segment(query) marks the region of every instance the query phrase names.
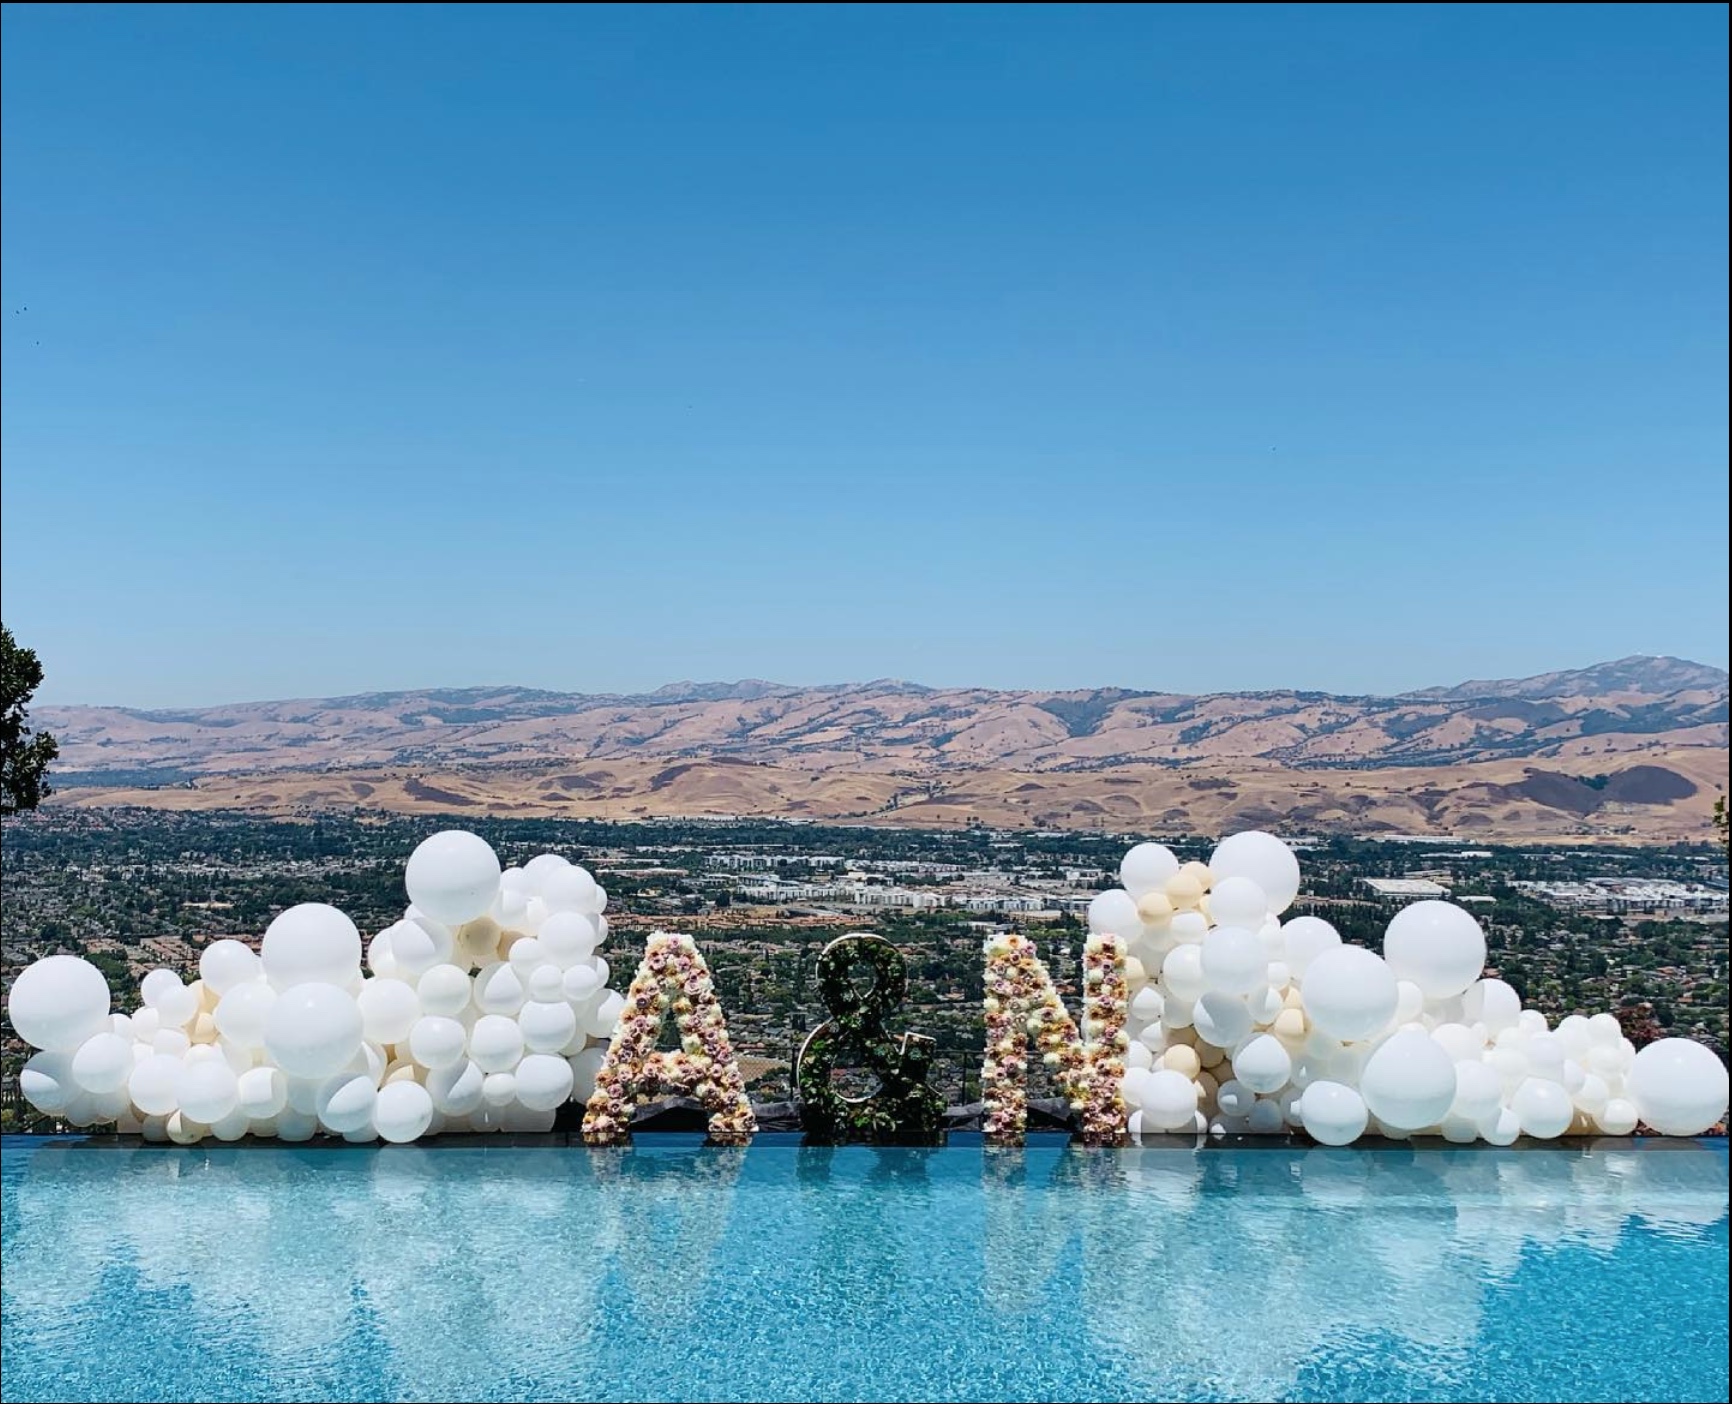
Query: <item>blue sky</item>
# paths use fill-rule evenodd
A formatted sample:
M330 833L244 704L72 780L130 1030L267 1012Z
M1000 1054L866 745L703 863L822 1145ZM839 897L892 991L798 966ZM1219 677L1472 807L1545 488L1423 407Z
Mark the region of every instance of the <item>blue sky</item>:
M1720 6L55 7L4 10L2 610L46 662L42 700L164 705L492 681L581 690L638 690L683 677L835 681L894 675L937 684L1390 690L1664 651L1724 665L1727 652L1727 10Z

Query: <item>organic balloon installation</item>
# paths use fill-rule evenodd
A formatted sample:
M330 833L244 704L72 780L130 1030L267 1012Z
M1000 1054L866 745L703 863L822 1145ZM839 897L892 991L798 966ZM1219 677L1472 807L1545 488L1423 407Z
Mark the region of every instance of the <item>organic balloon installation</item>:
M20 973L7 1007L16 1033L38 1050L21 1073L21 1089L34 1107L80 1126L108 1121L157 1141L235 1140L250 1134L300 1142L321 1131L351 1140L407 1142L433 1131L549 1130L561 1103L589 1097L625 1001L608 987L609 965L597 952L607 937L606 895L587 870L551 853L503 871L492 849L474 834L449 830L423 841L406 864L406 915L369 942L363 977L361 936L348 916L327 904L303 904L283 912L267 928L259 954L239 940L216 940L201 953L200 978L188 986L170 969L152 970L141 982L142 1006L131 1015L111 1013L106 980L89 961L52 955Z
M585 1135L594 1143L621 1141L638 1098L655 1085L688 1090L710 1109L715 1139L744 1142L755 1128L706 967L687 937L652 936L633 988L629 1019L606 1049L627 1002L607 987L605 894L586 870L548 853L505 871L480 837L451 830L421 843L407 863L408 912L368 944L364 979L361 936L347 915L322 903L292 907L270 923L259 954L235 939L211 943L190 986L166 969L145 975L137 1012L113 1015L102 973L78 957L49 956L20 973L7 1000L13 1029L36 1050L19 1079L30 1103L77 1126L109 1121L158 1141L234 1140L248 1134L302 1141L321 1131L353 1140L409 1141L435 1130L548 1130L563 1102L586 1101ZM1300 892L1299 862L1278 838L1254 830L1222 840L1207 863L1182 863L1161 844L1139 843L1122 860L1121 884L1090 904L1082 1030L1077 1031L1026 937L997 935L986 942L985 1132L992 1142L1022 1139L1029 1038L1079 1111L1085 1140L1098 1144L1151 1132L1274 1133L1299 1128L1324 1145L1344 1145L1367 1133L1495 1143L1576 1134L1700 1134L1726 1114L1728 1071L1706 1046L1670 1037L1636 1052L1610 1013L1565 1016L1554 1029L1504 981L1483 976L1487 942L1472 914L1446 901L1418 901L1394 914L1379 953L1348 944L1319 916L1282 917ZM683 1033L681 1055L652 1054L657 1026L670 1007Z
M1206 864L1181 862L1159 843L1137 844L1121 862L1121 886L1096 897L1088 912L1089 930L1125 942L1130 1037L1122 1086L1129 1132L1275 1133L1299 1128L1324 1145L1344 1145L1369 1132L1399 1138L1426 1135L1506 1146L1522 1135L1545 1140L1568 1134L1629 1134L1641 1122L1663 1135L1695 1136L1719 1122L1728 1105L1728 1070L1710 1049L1687 1039L1667 1038L1635 1051L1612 1014L1568 1015L1554 1029L1503 980L1482 977L1488 947L1472 914L1448 901L1419 901L1398 910L1385 931L1381 953L1344 943L1331 923L1312 915L1280 919L1299 893L1300 867L1292 849L1270 834L1253 831L1227 837Z

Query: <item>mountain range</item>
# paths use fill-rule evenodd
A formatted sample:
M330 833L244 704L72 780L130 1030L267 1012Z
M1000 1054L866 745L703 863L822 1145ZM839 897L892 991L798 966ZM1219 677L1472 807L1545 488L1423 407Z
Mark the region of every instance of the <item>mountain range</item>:
M1395 696L1347 696L1292 690L1194 695L1115 688L1051 691L934 688L896 680L804 687L765 682L675 683L642 695L560 693L517 687L416 690L166 711L110 707L41 707L35 720L59 738L61 802L305 810L335 805L620 817L651 814L769 814L864 821L1188 828L1202 833L1252 820L1319 829L1661 839L1704 835L1708 805L1727 782L1727 672L1678 658L1641 656L1516 680L1474 681Z

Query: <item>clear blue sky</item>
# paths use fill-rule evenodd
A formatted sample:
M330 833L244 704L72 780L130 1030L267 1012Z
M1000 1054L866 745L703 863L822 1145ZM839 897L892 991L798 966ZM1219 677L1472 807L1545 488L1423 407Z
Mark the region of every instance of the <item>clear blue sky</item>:
M3 614L49 670L41 700L161 705L487 682L630 691L680 678L911 679L939 684L1392 690L1664 651L1724 665L1727 653L1727 10L1724 6L1106 7L31 7L4 11Z

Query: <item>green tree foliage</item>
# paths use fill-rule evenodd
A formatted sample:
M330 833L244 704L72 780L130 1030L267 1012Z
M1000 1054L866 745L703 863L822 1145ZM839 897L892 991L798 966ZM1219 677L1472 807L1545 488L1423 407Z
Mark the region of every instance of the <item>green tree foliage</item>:
M51 792L44 778L47 767L59 753L56 740L48 733L34 734L27 725L27 706L44 676L35 652L17 644L10 630L0 624L0 814L9 815L34 808Z
M1729 823L1726 797L1723 795L1716 800L1713 810L1713 824L1722 847L1732 854L1732 842L1729 842Z

